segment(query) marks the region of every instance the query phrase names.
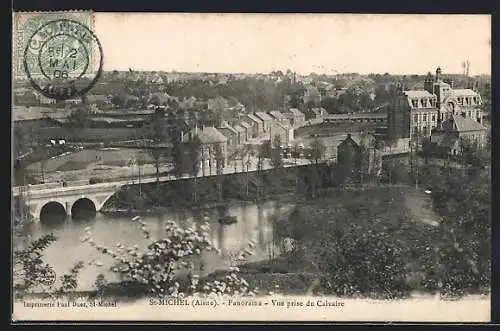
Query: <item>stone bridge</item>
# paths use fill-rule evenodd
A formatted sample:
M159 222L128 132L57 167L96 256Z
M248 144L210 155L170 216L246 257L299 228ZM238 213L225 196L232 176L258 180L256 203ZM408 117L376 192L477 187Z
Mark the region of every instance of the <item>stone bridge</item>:
M120 182L111 182L107 183L91 184L75 186L64 186L58 183L54 183L48 187L37 187L37 185L31 185L13 188L13 196L28 207L30 212L34 219L39 220L43 210L49 208L63 211L70 216L82 208L92 208L96 211L100 211L107 200L117 192L124 183Z

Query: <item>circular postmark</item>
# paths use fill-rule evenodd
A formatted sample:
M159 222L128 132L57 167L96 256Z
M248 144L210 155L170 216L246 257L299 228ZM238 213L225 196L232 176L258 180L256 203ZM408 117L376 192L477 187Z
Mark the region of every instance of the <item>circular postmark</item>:
M54 284L56 280L56 274L54 270L50 267L48 267L44 269L44 271L39 274L38 277L39 282L43 285L50 286Z
M85 25L77 21L69 19L58 19L46 23L36 30L28 40L23 56L23 62L26 75L34 89L47 97L59 100L65 100L83 96L93 87L101 75L103 62L103 56L102 47L96 35Z

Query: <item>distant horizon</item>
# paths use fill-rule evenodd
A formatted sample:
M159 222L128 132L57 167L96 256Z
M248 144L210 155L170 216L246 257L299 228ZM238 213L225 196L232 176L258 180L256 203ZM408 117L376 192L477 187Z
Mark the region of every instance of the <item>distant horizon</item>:
M193 74L212 74L235 75L241 74L242 75L270 75L272 71L268 72L226 72L204 71L189 71L167 70L141 69L137 69L131 68L133 72L155 73L160 73ZM387 73L391 76L426 76L429 72L433 75L435 75L435 70L437 67L425 73L406 73L374 72L367 73L355 72L339 72L334 74L330 73L314 73L315 74L319 76L325 76L332 77L344 75L356 74L361 76L378 75L383 75ZM110 73L116 70L121 73L129 72L129 69L108 69L102 71L106 73ZM443 70L442 76L452 75L450 76L464 76L463 73L448 73ZM474 74L470 74L469 77L482 76L491 76L491 73L478 73ZM296 73L297 75L306 77L311 75L313 73L303 74ZM287 69L275 69L274 71L280 70L285 74Z

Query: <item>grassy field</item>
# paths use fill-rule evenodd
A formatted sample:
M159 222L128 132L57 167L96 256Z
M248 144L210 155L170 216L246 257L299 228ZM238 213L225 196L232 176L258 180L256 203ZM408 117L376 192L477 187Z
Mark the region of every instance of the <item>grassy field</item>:
M66 155L47 160L43 166L45 174L49 174L59 172L71 172L76 171L89 170L93 168L97 165L101 165L104 167L124 167L131 164L135 159L135 163L149 164L153 164L153 160L150 154L146 151L138 149L115 149L103 150L101 151L97 149L86 149ZM36 162L28 165L28 169L32 174L41 173L42 166L40 162Z

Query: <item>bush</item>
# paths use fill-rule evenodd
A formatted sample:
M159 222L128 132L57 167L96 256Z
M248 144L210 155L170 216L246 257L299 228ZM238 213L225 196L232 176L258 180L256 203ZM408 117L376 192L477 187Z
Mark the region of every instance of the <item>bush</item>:
M430 243L426 238L425 225L412 221L406 210L401 192L377 189L360 191L343 192L333 199L323 199L312 204L298 206L288 221L281 222L279 236L290 237L296 241L296 248L303 257L317 265L319 274L322 274L322 285L326 292L344 296L361 295L387 299L407 296L412 289L407 281L407 275L413 270L408 262L423 259L431 254ZM423 268L419 263L418 271Z
M98 177L91 177L89 180L89 184L95 184L104 182L104 180L102 178Z
M213 245L209 239L209 225L206 217L201 225L188 228L182 228L172 221L168 221L165 227L164 238L157 240L153 240L145 224L138 216L132 220L139 224L144 237L151 240L144 253L140 253L137 246L127 248L120 243L116 244L116 251L96 244L88 227L82 241L87 242L101 253L112 257L117 263L110 270L119 274L124 286L145 290L145 294L170 297L183 297L187 295L212 294L220 295L225 294L251 295L252 293L245 279L241 278L238 274L239 270L237 266L232 266L222 279L207 279L200 281L199 276L194 272L193 258L200 258L203 251L212 251L219 252ZM233 262L240 263L253 253L252 248L254 244L250 242L248 248L239 253ZM101 292L106 292L105 286L102 279L98 279L96 284Z
M77 281L80 271L84 265L82 261L76 262L73 268L67 273L59 277L59 282L56 282L56 276L51 266L43 261L43 252L58 238L51 234L47 234L29 243L26 248L14 250L13 258L14 262L14 271L13 275L15 296L22 297L27 294L35 292L40 292L50 296L74 291L78 285ZM49 278L53 275L53 282ZM59 287L55 286L59 283Z

